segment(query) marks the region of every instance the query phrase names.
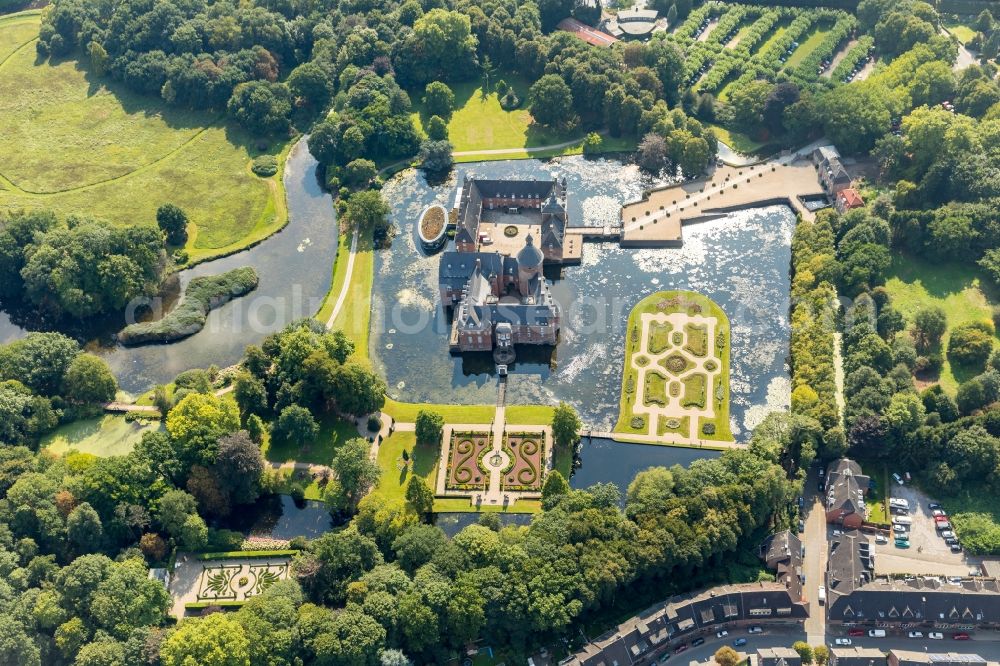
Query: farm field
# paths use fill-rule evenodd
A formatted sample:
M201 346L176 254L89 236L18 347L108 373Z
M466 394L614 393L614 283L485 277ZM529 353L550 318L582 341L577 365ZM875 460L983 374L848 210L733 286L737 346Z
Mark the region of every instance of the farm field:
M946 350L951 328L962 323L978 320L989 320L991 315L991 299L984 290L985 278L976 266L961 264L933 264L917 257L894 255L886 284L893 306L901 312L910 325L917 310L934 305L940 306L946 313L949 331L944 334L941 347ZM947 393L954 395L960 382L968 377L956 377L945 353L944 364L938 381Z
M128 92L110 80L97 77L70 61L37 64L31 33L37 34L39 15L15 15L0 23L0 52L12 51L0 64L0 149L7 158L0 168L0 208L48 208L64 215L81 211L117 224L155 223L155 210L166 201L184 208L191 221L187 248L192 261L229 252L266 236L284 225L286 217L280 174L264 180L249 171L251 159L259 154L249 136L224 125L218 115L168 108L161 100ZM283 158L283 145L271 145L265 151Z

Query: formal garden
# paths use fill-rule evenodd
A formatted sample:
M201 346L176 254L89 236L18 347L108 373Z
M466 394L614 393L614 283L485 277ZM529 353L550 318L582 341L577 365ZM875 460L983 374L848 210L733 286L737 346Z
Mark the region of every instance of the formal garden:
M730 336L728 318L718 305L702 295L691 292L670 291L652 294L635 306L629 316L626 340L626 355L618 422L614 432L640 435L674 443L692 443L700 439L731 440L728 409Z
M489 475L485 470L482 459L485 455L489 455L492 448L489 432L455 432L451 434L445 490L464 491L485 490L489 480Z
M277 582L289 578L291 557L294 551L246 551L229 553L207 553L200 555L189 555L179 562L171 577L170 590L175 602L174 611L198 611L211 607L226 607L239 606Z
M540 492L544 476L546 442L544 433L534 432L512 432L505 434L503 450L511 457L507 467L502 472L501 488L505 491L532 492Z

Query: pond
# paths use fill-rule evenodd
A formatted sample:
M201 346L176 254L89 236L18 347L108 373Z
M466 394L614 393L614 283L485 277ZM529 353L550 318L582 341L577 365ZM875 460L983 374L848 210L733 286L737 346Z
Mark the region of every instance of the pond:
M683 247L671 249L622 249L615 243L585 245L582 265L566 267L548 277L554 278L553 294L563 309L563 327L556 348L518 347L519 360L509 369L507 404L551 404L563 400L573 405L587 424L598 430L611 430L617 417L623 362L624 336L628 313L639 300L656 290L687 289L707 295L726 311L732 327L731 408L732 431L741 440L769 411L787 409L790 399L789 356L789 278L790 244L795 217L788 207L777 206L733 213L722 219L686 226ZM493 362L489 355L450 356L448 349L449 323L439 301L437 282L438 256L424 253L416 236L416 221L424 207L435 202L451 207L456 185L466 173L489 178L567 178L570 224L599 226L617 221L622 203L635 199L653 183L635 167L612 160L570 157L548 162L525 160L459 165L448 182L429 185L419 171L405 171L383 188L400 232L390 248L376 254L370 356L386 378L391 396L413 402L492 403L497 396Z
M274 495L261 498L251 506L241 507L238 515L233 515L225 521L225 528L241 531L250 536L287 540L300 536L313 539L334 528L334 524L331 515L324 502L314 501L305 501L298 505L290 495Z
M295 319L312 316L319 309L331 284L333 260L336 254L337 226L331 196L322 190L316 175L317 165L303 138L293 148L287 160L283 178L286 190L289 222L285 228L249 250L202 264L179 273L179 289L183 289L192 278L222 273L243 266L254 266L260 278L258 289L244 298L236 299L211 312L204 328L193 336L171 344L124 347L107 340L92 340L86 347L107 361L123 389L133 393L140 393L157 384L170 382L181 371L215 365L223 367L239 362L247 345L260 342L267 334L279 330ZM28 331L12 322L6 313L0 312L0 343L23 337Z

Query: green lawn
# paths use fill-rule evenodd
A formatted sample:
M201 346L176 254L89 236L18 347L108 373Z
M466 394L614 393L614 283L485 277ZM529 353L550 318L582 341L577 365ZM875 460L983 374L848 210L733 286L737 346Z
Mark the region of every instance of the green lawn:
M349 439L360 436L354 424L343 420L333 415L327 415L319 421L319 432L313 442L300 446L283 442L275 442L267 438L262 448L266 459L273 462L287 462L292 461L316 464L329 465L337 448Z
M832 25L829 23L823 23L814 27L809 35L805 40L801 41L791 56L786 62L785 69L790 71L802 63L808 55L820 45L830 31Z
M144 432L155 431L161 428L161 422L157 420L138 422L127 422L124 415L107 415L76 421L59 427L41 439L40 448L55 455L61 455L71 449L102 457L128 455L140 440Z
M38 36L38 30L40 11L29 11L0 17L0 64L20 47L30 48L26 45Z
M431 488L435 488L439 446L417 445L414 432L396 432L381 443L377 459L382 472L377 488L372 492L391 500L405 502L405 489L410 476L415 474L423 478ZM402 456L405 450L407 457Z
M885 500L885 495L889 482L888 470L884 463L863 461L861 465L863 473L876 481L876 487L869 489L865 497L866 503L870 511L868 519L872 522L886 524L890 522Z
M745 134L737 131L731 130L716 124L709 125L719 140L727 145L735 151L742 154L752 154L764 147L766 144L752 139Z
M219 115L171 108L157 98L136 95L110 79L95 77L73 60L37 63L34 48L28 43L0 63L0 151L6 158L0 168L0 208L51 208L63 214L82 211L118 224L155 224L155 210L166 201L184 207L192 222L188 248L192 261L232 251L278 230L287 220L280 174L264 180L249 172L250 162L258 153L250 136L222 124ZM0 22L0 54L22 41L29 27L37 31L38 15ZM266 151L284 158L284 145L276 144Z
M989 320L991 316L991 302L998 302L980 269L974 264L949 263L945 264L933 263L917 257L895 254L888 274L886 288L890 294L893 304L912 324L915 313L926 306L939 305L946 312L949 328L965 322L977 320ZM968 378L965 373L960 372L957 378L945 354L945 361L939 379L942 388L954 396L958 384ZM942 349L946 349L950 333L946 333L942 342Z
M945 28L963 44L967 44L976 36L976 32L974 28L966 24L946 20L944 23Z
M517 77L507 77L506 82L514 88L521 101L521 107L510 111L502 109L497 93L491 92L484 96L480 80L454 84L450 86L455 94L456 109L448 123L449 138L456 151L487 150L509 148L513 149L553 144L576 138L540 128L532 124L532 117L527 109L528 99L528 86L525 81ZM414 95L414 121L421 132L428 117L423 109L422 92Z

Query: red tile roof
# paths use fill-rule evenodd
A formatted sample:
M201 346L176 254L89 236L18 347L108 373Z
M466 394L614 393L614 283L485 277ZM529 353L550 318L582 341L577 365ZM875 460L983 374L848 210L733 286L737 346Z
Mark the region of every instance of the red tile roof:
M586 25L573 18L564 18L557 26L558 29L569 32L581 39L595 46L609 47L619 40L614 37L596 29Z
M856 190L852 188L848 188L841 191L837 196L842 200L841 205L848 209L856 208L864 205L864 201Z

